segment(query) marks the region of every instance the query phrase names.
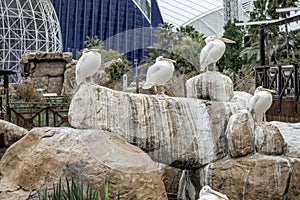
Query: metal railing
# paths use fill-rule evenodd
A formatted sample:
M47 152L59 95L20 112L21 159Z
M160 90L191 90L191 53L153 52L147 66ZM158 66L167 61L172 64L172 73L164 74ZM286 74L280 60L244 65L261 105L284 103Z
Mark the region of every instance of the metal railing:
M16 102L14 103L10 103L7 110L9 121L17 125L25 128L30 129L34 127L41 127L48 126L55 127L66 126L70 126L68 121L68 117L69 103L62 103L42 102L34 103L36 102L24 103Z
M282 65L266 66L262 66L256 67L256 87L261 86L268 88L273 89L277 91L277 94L273 96L279 99L280 109L279 111L281 111L282 98L286 98L293 99L294 101L294 106L296 113L297 111L297 106L299 98L300 93L300 76L299 78L300 72L300 65L298 64L293 64L291 65Z

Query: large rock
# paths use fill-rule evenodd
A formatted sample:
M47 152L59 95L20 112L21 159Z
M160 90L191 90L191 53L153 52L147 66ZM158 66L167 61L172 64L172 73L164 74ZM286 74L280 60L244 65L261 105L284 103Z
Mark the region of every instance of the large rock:
M0 120L0 148L4 147L8 147L19 140L27 134L28 132L27 130L14 124L4 120Z
M280 155L284 153L286 149L286 144L278 128L277 127L270 124L261 124L256 126L255 131L255 145L257 152L268 155Z
M57 183L60 177L74 175L74 178L93 185L96 190L100 190L107 177L111 197L115 197L119 191L121 199L167 199L166 192L155 163L150 159L148 155L138 148L130 144L115 134L100 130L78 130L70 128L34 128L24 137L8 149L1 160L0 167L1 172L0 189L0 199L14 199L25 200L32 196L30 199L38 199L36 192L46 187L51 188L53 183Z
M198 195L201 188L199 183L200 177L201 175L198 173L194 173L197 171L193 170L183 170L182 175L180 181L178 192L177 199L182 200L187 200L198 199L199 196Z
M292 174L291 174L289 186L288 191L288 199L291 200L299 200L300 198L300 189L299 185L300 175L300 159L291 159L292 164L291 168L292 170Z
M179 189L181 176L183 170L159 163L158 164L158 168L165 186L165 188L168 194L168 196L173 197L177 197L177 193Z
M276 126L279 130L283 138L287 145L287 148L285 154L286 156L294 158L300 158L300 123L286 123L282 122L272 121L273 122L269 122L274 126Z
M232 102L236 102L240 103L243 107L243 108L248 109L248 105L251 97L252 97L254 96L248 93L249 92L238 91L234 91L233 93L234 95L232 99L231 100Z
M213 101L217 101L226 102L231 100L233 96L233 85L232 81L229 77L218 72L215 72L209 71L205 73L201 73L200 75L190 78L186 83L187 95L187 97L193 98L204 99Z
M112 131L123 137L129 142L138 146L147 152L155 161L166 164L169 164L178 168L196 168L202 166L215 160L221 159L227 155L226 146L225 129L230 116L240 108L235 103L208 101L191 98L179 98L164 96L164 97L152 95L134 94L116 91L103 87L95 85L88 85L82 84L73 98L69 111L69 122L74 127L82 129L103 129Z
M291 171L289 160L283 157L262 155L256 154L258 155L243 157L241 158L223 161L219 161L208 165L204 168L200 169L198 173L204 175L199 182L202 186L206 184L210 185L213 188L228 196L229 199L238 200L238 199L257 200L275 200L286 199L287 191L289 184L289 179Z
M75 92L76 87L75 74L76 62L73 62L66 65L66 69L64 73L64 81L62 91L62 95L73 95Z
M67 67L72 61L72 53L70 52L61 53L37 52L30 52L24 54L21 59L19 67L22 78L27 78L32 80L35 88L42 88L45 92L52 93L57 93L58 95L62 95L62 91L64 79L70 78L65 76L65 71Z
M231 116L226 130L226 134L228 143L228 148L229 152L232 157L240 157L254 152L255 148L254 147L254 122L252 117L250 113L246 110L241 110L240 112L235 114Z

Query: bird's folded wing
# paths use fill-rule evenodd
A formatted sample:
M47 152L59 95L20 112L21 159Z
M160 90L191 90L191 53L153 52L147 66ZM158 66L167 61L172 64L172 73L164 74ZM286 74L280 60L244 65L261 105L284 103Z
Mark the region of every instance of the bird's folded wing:
M200 53L200 67L204 62L207 57L208 59L209 53L214 46L214 44L215 43L211 42L207 44L205 44L207 45L203 47Z
M79 68L85 61L87 57L87 55L85 54L83 54L78 61L76 65L77 66L76 69L77 74L80 70L80 68Z
M149 78L153 77L156 73L157 72L161 69L161 67L155 64L153 65L148 69L147 74L148 77L146 78L150 77Z
M252 112L259 98L259 96L257 95L255 95L252 97L251 98L249 102L248 107L249 112Z

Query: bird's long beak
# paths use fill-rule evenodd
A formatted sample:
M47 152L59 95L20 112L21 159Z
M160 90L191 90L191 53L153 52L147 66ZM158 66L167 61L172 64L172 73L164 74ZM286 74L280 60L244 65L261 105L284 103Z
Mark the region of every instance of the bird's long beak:
M215 195L223 199L228 200L229 200L227 196L223 194L212 189L211 188L210 192Z
M82 52L85 53L89 52L90 50L86 48L84 48Z
M260 89L263 91L267 91L271 93L271 94L275 94L278 93L274 90L269 89L265 88Z
M162 59L165 61L166 61L170 63L176 63L176 61L171 59L165 58Z
M236 42L230 39L226 38L218 38L221 40L226 43L236 43Z
M96 52L100 53L100 49L90 49L90 51Z

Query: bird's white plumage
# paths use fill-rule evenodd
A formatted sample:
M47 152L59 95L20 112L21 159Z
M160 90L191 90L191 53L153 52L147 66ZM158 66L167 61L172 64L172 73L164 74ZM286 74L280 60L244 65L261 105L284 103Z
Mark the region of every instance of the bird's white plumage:
M166 82L170 80L172 76L174 71L174 67L173 62L175 62L175 61L168 59L161 57L163 56L158 56L156 60L156 63L149 67L147 73L146 77L146 81L143 86L142 88L144 89L148 89L152 87L152 86L156 87L157 86L163 86L167 83Z
M90 77L98 71L100 70L101 64L101 54L95 51L89 51L85 50L84 52L83 50L83 54L78 61L76 65L76 81L77 85L78 85L85 81L87 77Z
M199 199L197 200L229 200L227 196L210 188L208 185L205 185L201 190L199 195Z
M266 118L265 114L267 110L271 107L272 103L272 94L270 93L277 93L273 90L271 90L264 88L263 89L260 85L255 91L254 96L250 98L248 108L250 112L255 113L256 117L261 114L265 115L264 116L264 120L266 123Z
M222 57L225 51L226 47L225 43L223 42L230 43L235 43L235 42L226 38L218 38L211 36L210 36L205 39L206 44L202 49L200 53L200 71L203 71L208 69L208 65L213 64L214 64L214 71L216 67L216 62Z

